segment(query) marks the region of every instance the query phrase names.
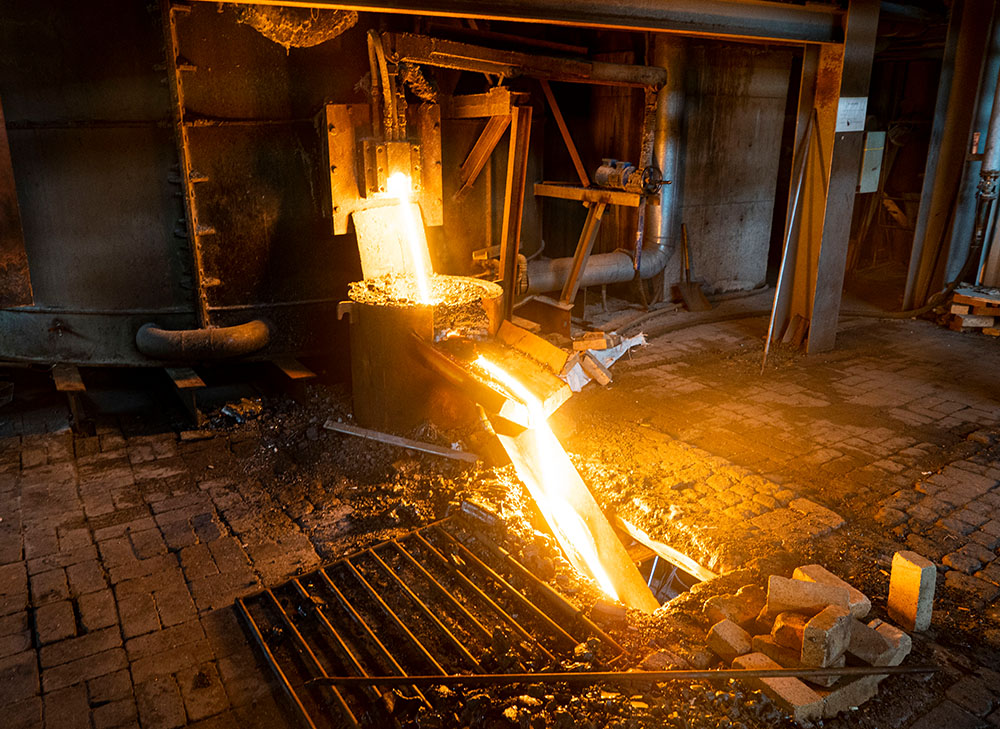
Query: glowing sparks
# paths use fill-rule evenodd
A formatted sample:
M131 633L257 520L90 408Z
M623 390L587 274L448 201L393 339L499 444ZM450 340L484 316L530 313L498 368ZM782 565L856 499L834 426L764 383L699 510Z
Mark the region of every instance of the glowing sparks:
M419 294L419 303L428 304L434 303L431 296L428 272L425 268L425 257L427 253L418 233L417 222L413 214L410 199L412 185L409 176L398 171L388 178L386 188L388 194L399 201L402 218L413 268L412 274L415 280Z
M576 555L604 592L616 600L619 596L598 555L594 537L585 521L569 500L569 480L577 475L568 456L549 427L541 402L518 380L499 366L480 356L475 363L524 403L529 415L533 437L533 457L528 468L518 470L518 475L525 484L571 562Z

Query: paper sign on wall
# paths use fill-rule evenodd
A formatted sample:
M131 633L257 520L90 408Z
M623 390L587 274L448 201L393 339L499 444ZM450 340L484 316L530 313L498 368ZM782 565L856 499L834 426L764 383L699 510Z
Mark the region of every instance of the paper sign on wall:
M839 102L835 132L842 132L863 131L864 129L867 106L867 97L840 97Z

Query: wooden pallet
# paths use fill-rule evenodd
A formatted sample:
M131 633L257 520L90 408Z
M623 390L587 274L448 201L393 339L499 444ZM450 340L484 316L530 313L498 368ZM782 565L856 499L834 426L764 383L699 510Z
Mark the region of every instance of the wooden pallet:
M989 336L1000 336L1000 328L995 326L1000 318L1000 290L981 287L960 287L953 293L946 322L950 329L957 331L979 331Z

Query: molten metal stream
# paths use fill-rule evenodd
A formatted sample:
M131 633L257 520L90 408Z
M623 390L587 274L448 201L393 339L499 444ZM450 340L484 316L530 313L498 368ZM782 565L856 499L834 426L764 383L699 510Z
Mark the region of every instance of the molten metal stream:
M396 197L399 201L413 268L412 274L415 280L419 294L418 301L423 304L431 304L435 303L431 297L429 276L424 264L424 257L426 253L417 234L417 222L413 215L410 201L411 183L410 177L400 171L390 176L387 181L387 191L390 196Z
M518 474L535 500L565 553L573 561L573 555L578 555L591 575L605 593L617 600L619 596L597 553L595 541L585 521L566 499L567 476L564 469L573 467L567 455L548 425L547 417L539 400L513 376L495 364L481 356L474 363L508 389L526 405L534 437L540 478L519 469Z

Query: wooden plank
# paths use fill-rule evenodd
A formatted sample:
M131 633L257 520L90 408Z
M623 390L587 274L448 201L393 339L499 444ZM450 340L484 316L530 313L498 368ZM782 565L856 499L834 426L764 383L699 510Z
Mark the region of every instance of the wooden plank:
M504 320L499 329L497 335L500 340L512 347L516 348L547 367L555 373L561 372L570 354L528 330Z
M52 377L58 392L85 392L86 388L81 376L78 368L73 365L64 364L54 365L51 371Z
M504 319L509 319L512 314L516 294L517 264L517 256L519 251L528 161L528 150L530 138L532 111L531 106L518 106L512 111L501 234L501 278L504 291L502 313Z
M950 307L950 313L958 315L966 315L970 313L970 306L968 305L952 304Z
M706 581L715 578L716 574L704 567L688 556L664 543L652 538L641 529L621 517L614 516L614 524L622 529L638 542L642 543L651 549L662 558L702 581Z
M995 328L991 327L985 327L982 329L982 333L989 336L994 337L1000 336L1000 329Z
M339 423L331 418L326 421L323 427L328 430L388 444L421 452L466 462L473 463L479 460L476 454L401 437L344 423Z
M955 291L952 297L953 302L959 304L968 304L973 306L1000 305L1000 290L989 288L979 288L959 287Z
M541 331L541 327L538 323L516 315L512 315L511 320L510 318L511 323L521 328L533 333L538 333Z
M580 287L580 279L585 269L596 240L604 213L607 207L606 203L597 203L590 208L574 254L572 264L560 296L560 301L564 304L573 304Z
M973 307L972 306L970 311L966 312L977 316L1000 316L1000 306L977 306ZM962 313L953 311L952 313Z
M540 79L539 82L551 110L552 114L574 166L582 186L590 187L590 180L564 119L547 79Z
M535 196L570 200L593 203L600 203L632 207L638 207L643 200L643 196L637 193L599 188L586 188L570 185L548 182L541 182L534 185L534 192Z
M595 357L587 350L581 354L580 362L584 372L600 385L605 386L611 383L613 379L609 370Z
M174 386L181 390L188 390L204 388L205 384L198 374L191 368L163 368L173 382Z
M455 200L461 199L475 183L480 173L511 122L510 114L502 116L495 116L490 118L460 169L460 179L461 185L454 195Z
M292 380L298 381L312 379L316 377L315 373L304 365L297 359L293 357L286 357L272 360L273 364L279 368L285 376Z
M483 94L465 94L451 97L447 104L446 109L447 117L455 119L464 119L490 117L504 115L509 115L514 104L527 101L529 94L522 92L512 92L506 87L495 87Z

